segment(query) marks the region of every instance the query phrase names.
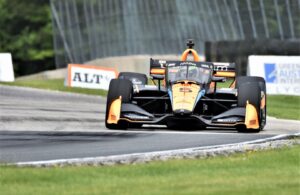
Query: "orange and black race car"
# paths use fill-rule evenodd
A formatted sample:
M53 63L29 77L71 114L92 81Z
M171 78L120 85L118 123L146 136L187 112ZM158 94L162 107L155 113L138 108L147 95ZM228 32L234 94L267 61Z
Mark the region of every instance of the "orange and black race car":
M107 99L107 105L105 123L107 128L112 129L118 129L135 128L140 127L144 124L166 125L170 129L178 128L191 129L203 129L207 127L219 127L234 128L241 132L258 132L263 129L266 123L266 91L265 80L260 77L256 77L244 76L236 77L235 64L231 63L200 62L198 54L193 48L193 43L189 40L188 47L183 53L180 61L171 61L150 59L150 77L155 85L148 85L148 79L145 74L126 72L121 72L117 79L112 79L110 83ZM229 83L231 84L226 88L220 88L219 85L224 85ZM193 56L194 60L187 60L189 54Z

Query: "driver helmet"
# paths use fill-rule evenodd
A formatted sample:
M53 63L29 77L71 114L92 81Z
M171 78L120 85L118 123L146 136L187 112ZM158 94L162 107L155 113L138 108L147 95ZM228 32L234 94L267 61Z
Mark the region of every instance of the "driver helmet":
M190 66L189 69L189 77L196 77L198 73L197 67Z

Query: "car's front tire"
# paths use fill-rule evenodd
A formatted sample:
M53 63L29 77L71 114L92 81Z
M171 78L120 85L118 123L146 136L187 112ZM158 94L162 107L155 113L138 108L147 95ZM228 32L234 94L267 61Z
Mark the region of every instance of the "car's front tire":
M256 129L248 129L243 125L238 126L237 129L240 132L260 132L258 131L262 130L261 121L261 108L260 110L261 102L261 89L258 83L259 82L246 82L244 83L239 85L238 88L238 107L246 107L247 102L248 102L254 106L257 112L258 116L259 123L259 127Z
M148 79L146 75L141 73L129 72L120 72L118 78L121 79L126 79L130 80L133 84L136 84L147 85L148 81Z
M266 124L267 106L267 100L266 85L265 80L263 77L253 76L238 76L236 80L236 88L238 88L240 84L241 85L242 85L246 83L258 83L259 86L261 90L261 94L264 99L265 106L261 109L260 110L260 129L262 130Z
M119 121L118 124L111 124L107 123L109 112L110 107L113 101L117 99L121 96L122 98L122 103L128 103L131 101L133 90L132 82L130 80L124 79L112 79L110 83L107 98L106 110L105 119L105 124L106 128L111 129L125 129L129 126L128 125L126 121Z

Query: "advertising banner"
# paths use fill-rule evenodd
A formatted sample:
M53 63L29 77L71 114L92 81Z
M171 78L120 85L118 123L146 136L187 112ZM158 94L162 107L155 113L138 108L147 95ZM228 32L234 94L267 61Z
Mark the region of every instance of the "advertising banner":
M296 95L300 95L300 56L256 56L252 55L254 56L249 56L248 61L248 75L253 76L259 76L264 77L266 81L267 93L270 94L277 94Z
M87 65L73 64L69 64L68 67L68 74L66 82L66 85L70 87L79 87L83 88L100 89L108 90L109 86L110 80L116 78L118 74L117 71L111 68L107 68L96 66Z
M12 61L12 57L10 53L0 53L0 82L13 82L15 80L14 75L13 65Z

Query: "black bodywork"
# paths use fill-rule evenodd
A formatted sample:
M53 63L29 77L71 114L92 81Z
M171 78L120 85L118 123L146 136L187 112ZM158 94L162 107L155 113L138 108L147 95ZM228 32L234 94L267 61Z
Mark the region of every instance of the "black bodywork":
M233 88L222 89L218 89L216 83L225 81L226 79L222 77L214 77L212 74L209 83L202 84L198 83L206 91L197 102L192 112L184 111L174 111L172 108L172 104L170 94L170 85L167 76L151 74L157 85L133 85L133 89L132 102L128 103L123 103L121 109L121 120L126 119L131 123L154 124L161 124L170 126L178 124L191 124L204 127L209 126L223 126L233 127L244 122L245 114L245 108L237 107L237 89ZM208 62L191 62L155 60L150 59L151 69L164 69L167 71L169 65L180 66L180 63L190 63L205 67L212 70L212 73L217 71L230 72L235 71L235 65L230 63L219 65ZM213 81L215 83L214 87L210 86Z

